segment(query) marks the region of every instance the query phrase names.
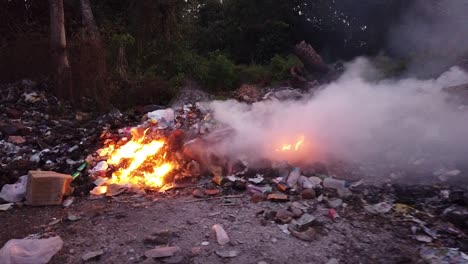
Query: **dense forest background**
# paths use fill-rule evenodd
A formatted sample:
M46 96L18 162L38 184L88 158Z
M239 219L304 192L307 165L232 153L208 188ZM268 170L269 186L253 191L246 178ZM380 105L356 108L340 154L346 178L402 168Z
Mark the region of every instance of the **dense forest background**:
M375 55L382 53L404 60L407 54L401 54L388 44L389 33L395 24L403 18L407 10L418 0L388 0L384 1L366 0L136 0L109 0L89 1L97 30L94 35L89 33L89 26L83 11L83 0L63 0L68 59L70 63L73 92L63 93L64 97L75 99L87 96L102 102L102 108L111 103L125 104L137 100L141 103L148 102L166 102L187 82L195 82L205 89L217 93L225 93L237 88L244 83L267 85L279 83L288 78L290 67L302 64L293 54L294 45L304 40L315 48L326 62L344 61L360 55ZM0 81L5 82L24 78L48 80L53 66L50 59L51 11L49 1L19 0L0 0ZM417 15L431 19L434 10L440 10L437 1L424 1L429 9Z

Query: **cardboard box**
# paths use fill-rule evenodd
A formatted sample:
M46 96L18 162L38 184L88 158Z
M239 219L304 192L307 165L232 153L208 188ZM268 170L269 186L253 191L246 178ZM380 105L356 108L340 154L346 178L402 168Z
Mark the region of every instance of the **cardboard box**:
M72 179L71 175L57 173L52 171L29 171L28 176L26 199L26 204L35 206L46 205L61 205L64 194L68 193Z

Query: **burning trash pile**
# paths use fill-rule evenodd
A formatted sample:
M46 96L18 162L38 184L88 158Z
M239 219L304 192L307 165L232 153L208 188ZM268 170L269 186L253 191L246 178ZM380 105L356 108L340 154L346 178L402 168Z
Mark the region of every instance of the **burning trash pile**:
M101 136L103 147L97 150L94 154L87 157L85 165L90 165L89 173L97 186L91 193L97 195L106 193L112 195L107 189L111 186L121 186L117 189L133 189L142 190L146 189L159 190L165 190L172 187L174 182L188 177L200 177L200 166L197 161L188 159L183 153L185 140L187 136L202 135L214 129L216 125L209 114L203 114L199 107L188 103L175 111L171 109L159 110L147 113L144 117L144 122L138 126L119 129L118 134L114 134L109 131L104 131Z

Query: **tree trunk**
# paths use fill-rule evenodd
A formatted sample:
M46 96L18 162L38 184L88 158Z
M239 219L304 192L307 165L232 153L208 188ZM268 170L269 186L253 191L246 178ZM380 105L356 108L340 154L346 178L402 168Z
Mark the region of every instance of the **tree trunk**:
M81 89L81 95L84 95L93 97L99 110L105 110L109 108L109 96L106 87L107 67L105 53L105 48L103 44L99 30L95 22L91 5L89 0L80 0L81 11L82 15L82 21L84 28L80 50L87 54L82 54L81 59L86 58L92 58L92 65L79 65L87 68L87 71L81 76L82 82L86 87L85 89Z
M127 74L128 64L126 56L125 48L122 44L119 48L118 52L117 63L117 72L122 80L127 80L128 76Z
M55 88L55 92L58 97L66 99L72 99L72 88L71 71L68 59L66 47L66 37L64 23L64 15L63 0L49 0L50 12L50 46L52 61L52 65L54 73Z
M80 0L81 9L82 13L82 18L83 24L86 28L89 34L99 38L100 36L98 28L96 25L93 14L91 6L89 0Z

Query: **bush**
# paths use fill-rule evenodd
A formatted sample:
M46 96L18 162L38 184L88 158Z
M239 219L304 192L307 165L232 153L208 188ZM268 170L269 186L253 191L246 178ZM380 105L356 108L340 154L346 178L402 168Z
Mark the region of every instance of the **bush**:
M256 84L265 84L269 83L272 77L271 76L270 70L266 67L262 65L239 65L237 68L238 75L241 83Z
M222 54L216 52L211 54L206 58L201 58L200 62L195 69L194 77L209 89L212 90L218 91L224 88L233 89L238 83L236 72L236 65L226 56Z
M296 56L292 55L285 56L281 56L277 54L271 59L269 67L274 80L279 81L287 79L291 76L289 72L291 67L295 66L299 66L302 67L303 65L299 59Z

